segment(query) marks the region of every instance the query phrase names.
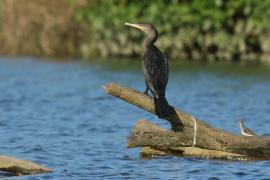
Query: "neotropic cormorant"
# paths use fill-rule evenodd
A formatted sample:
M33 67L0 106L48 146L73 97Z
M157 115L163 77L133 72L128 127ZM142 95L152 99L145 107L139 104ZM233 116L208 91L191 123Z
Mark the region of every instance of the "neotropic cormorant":
M239 120L240 127L241 133L243 136L257 136L254 132L244 126L243 120Z
M155 112L159 118L168 118L171 113L171 108L168 103L165 97L166 86L167 86L169 70L168 65L168 60L164 55L154 44L158 37L158 33L156 29L152 24L148 23L125 23L125 25L131 26L140 29L148 35L144 42L144 47L145 51L143 55L142 62L142 67L145 77L146 89L144 93L148 95L149 88L154 98Z

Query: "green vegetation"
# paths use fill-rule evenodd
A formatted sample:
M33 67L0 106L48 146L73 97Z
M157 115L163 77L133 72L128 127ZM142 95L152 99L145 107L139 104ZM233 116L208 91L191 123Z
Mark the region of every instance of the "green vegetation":
M52 56L77 56L87 58L132 57L140 56L142 52L142 43L143 34L136 30L124 26L124 22L151 22L156 26L160 34L157 44L171 59L206 60L211 61L270 61L270 13L270 1L242 0L151 0L147 1L135 0L66 0L52 1L34 0L36 1L22 0L12 4L13 0L2 0L0 16L8 20L0 22L0 40L7 43L4 45L0 45L0 53L7 53L16 46L15 50L12 51L13 54L28 54ZM9 33L14 31L16 36L5 36ZM26 25L19 22L21 21L26 22ZM11 16L15 16L13 20Z
M170 57L183 59L224 60L254 60L258 59L264 54L263 58L267 59L270 47L269 35L270 25L268 17L270 17L270 1L240 0L174 0L170 1L162 0L153 1L127 0L111 1L103 0L99 0L80 9L76 15L76 20L80 22L86 22L88 25L88 31L91 35L84 42L82 48L82 54L86 57L91 57L92 55L104 57L115 56L133 56L141 54L141 44L142 36L141 32L123 26L125 21L134 22L140 22L144 21L151 22L156 25L160 33L160 37L157 43Z

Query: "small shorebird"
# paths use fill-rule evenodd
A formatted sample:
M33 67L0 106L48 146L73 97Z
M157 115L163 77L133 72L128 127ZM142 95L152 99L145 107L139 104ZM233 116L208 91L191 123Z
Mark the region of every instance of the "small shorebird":
M243 120L242 119L240 120L239 121L241 133L243 136L257 136L254 132L244 126Z

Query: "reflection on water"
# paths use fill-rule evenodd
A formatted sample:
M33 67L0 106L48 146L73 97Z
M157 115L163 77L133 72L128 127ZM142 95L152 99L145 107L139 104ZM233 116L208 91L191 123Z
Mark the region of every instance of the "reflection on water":
M35 176L44 179L125 179L129 178L148 179L194 179L198 178L211 179L233 179L240 178L257 179L270 178L269 169L270 165L269 161L257 162L230 162L184 158L169 157L150 160L140 160L139 155L139 149L126 149L126 138L137 119L145 118L168 128L168 123L159 120L152 115L103 93L101 85L111 82L116 82L143 91L145 87L139 61L131 61L109 64L62 63L35 61L26 58L15 60L1 58L0 63L0 132L1 153L33 161L51 167L56 172ZM253 65L248 66L230 65L178 64L170 66L172 70L168 86L167 96L170 103L202 119L214 126L235 133L239 133L239 128L235 120L240 117L244 117L246 125L260 135L269 135L270 120L268 115L270 108L270 72L267 68ZM30 177L20 177L25 180Z

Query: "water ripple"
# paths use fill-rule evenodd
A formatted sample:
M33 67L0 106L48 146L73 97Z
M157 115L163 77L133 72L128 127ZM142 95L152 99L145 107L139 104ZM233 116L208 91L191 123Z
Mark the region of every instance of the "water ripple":
M100 85L115 81L142 91L145 87L142 72L134 69L130 71L92 64L39 62L27 58L12 61L1 58L0 63L0 129L1 154L6 154L40 163L53 169L53 173L21 178L22 179L146 179L247 179L268 179L270 175L269 169L270 165L269 161L257 162L227 162L187 158L167 157L149 160L140 160L139 155L139 149L126 149L126 139L137 119L142 118L147 118L165 127L169 127L167 123L159 120L150 114L130 106L125 103L103 93ZM235 133L239 133L239 127L235 120L239 117L244 117L247 126L258 134L269 135L268 129L270 122L268 117L270 100L269 92L270 86L269 71L265 72L254 70L255 74L242 75L243 68L231 67L235 70L231 73L219 66L210 69L206 67L187 67L181 67L176 71L172 72L168 86L167 97L170 103L180 107L184 110L197 116L216 127ZM11 174L0 173L0 177L5 177Z

